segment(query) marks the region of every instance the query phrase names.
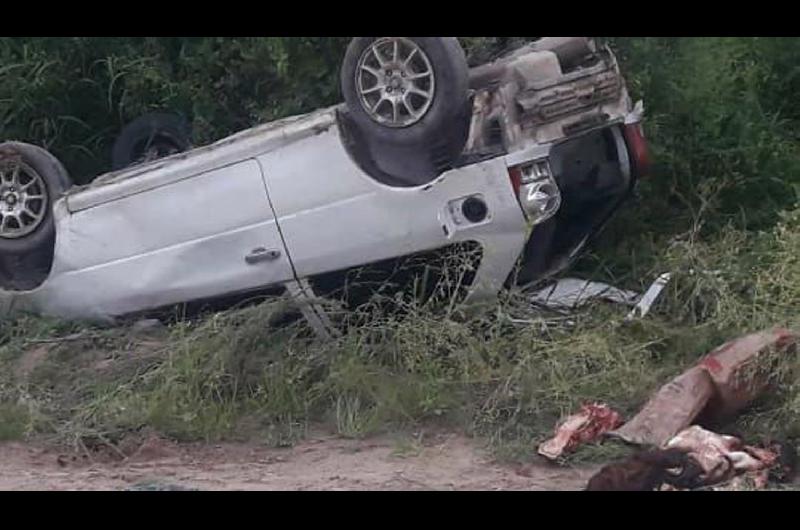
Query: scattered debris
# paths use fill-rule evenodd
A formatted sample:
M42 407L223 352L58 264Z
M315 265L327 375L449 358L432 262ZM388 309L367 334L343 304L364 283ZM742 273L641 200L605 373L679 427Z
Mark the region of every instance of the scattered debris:
M602 403L592 403L583 405L580 412L571 416L560 422L556 429L554 437L541 444L538 449L539 454L551 460L555 460L564 453L572 451L579 445L599 439L605 433L621 425L622 421L621 416L607 405Z
M704 368L711 378L715 388L715 393L704 413L705 419L722 422L731 418L768 389L775 378L780 360L789 354L796 352L797 337L791 331L781 328L774 329L748 335L729 342L715 350L701 361L700 366Z
M631 444L661 447L675 435L690 425L706 406L714 391L714 386L709 376L702 368L695 366L660 388L635 417L616 430L609 432L608 436L618 438Z
M659 489L665 484L681 484L684 474L693 472L692 464L684 452L676 449L664 450L657 450L641 451L622 461L613 463L603 467L600 471L590 478L586 487L585 491L651 491ZM670 470L681 470L677 475Z
M718 434L695 425L680 432L666 444L666 448L642 451L624 460L605 466L588 481L586 491L673 491L703 488L722 489L760 489L765 487L769 480L786 481L793 477L796 467L796 453L791 445L779 443L766 443L763 447L746 445L737 437Z
M565 311L573 310L595 299L601 299L621 304L634 305L640 293L620 289L604 283L572 278L563 278L548 286L533 293L530 300L535 304L544 306L550 309Z
M606 434L632 444L655 447L620 462L606 466L590 479L586 490L678 490L708 487L723 489L763 489L770 480L784 481L795 474L797 456L794 447L788 444L770 442L759 446L746 444L739 438L706 430L698 424L721 423L730 419L768 389L773 381L778 361L789 352L795 351L797 337L787 329L775 328L735 339L717 348L688 370L661 388L632 420Z
M660 389L635 417L620 428L607 434L633 444L663 447L672 438L697 420L721 422L727 419L750 403L767 389L770 382L775 360L796 346L796 337L788 330L778 328L745 336L727 343L713 351L700 362Z
M648 314L652 306L655 302L672 277L671 273L664 273L659 276L642 296L640 300L627 316L625 320L629 321L638 318L642 318Z
M626 317L626 321L645 317L671 278L671 273L664 273L657 278L644 294L633 291L621 289L604 283L572 278L563 278L546 287L534 292L531 297L532 303L553 310L567 313L580 307L594 300L604 300L633 307Z
M761 489L767 485L770 469L778 463L780 450L745 445L743 441L737 437L718 434L695 425L684 430L667 443L667 449L675 449L683 452L698 465L698 472L691 482L685 484L684 489L715 485L745 474L749 475L755 488Z

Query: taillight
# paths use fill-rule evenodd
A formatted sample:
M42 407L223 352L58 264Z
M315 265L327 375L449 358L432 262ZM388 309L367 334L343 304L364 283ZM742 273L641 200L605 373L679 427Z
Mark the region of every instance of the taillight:
M521 188L522 171L520 166L516 166L508 169L509 174L514 191L515 196L519 197L520 188Z
M548 159L540 159L513 166L508 168L509 175L515 195L522 209L529 221L537 224L549 218L558 210L561 200L560 191L553 178Z
M516 191L518 192L522 185L529 184L539 181L552 178L549 162L545 159L538 160L526 162L509 168L508 171Z
M627 146L631 155L631 161L638 176L645 176L649 174L652 162L650 156L647 142L645 138L641 123L637 121L633 123L624 124L624 134Z

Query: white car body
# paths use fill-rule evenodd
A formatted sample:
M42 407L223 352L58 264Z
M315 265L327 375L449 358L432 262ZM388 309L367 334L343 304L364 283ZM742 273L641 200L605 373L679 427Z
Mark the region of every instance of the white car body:
M525 209L526 192L531 198L536 189L524 186L518 197L509 177L509 168L526 161L546 160L556 142L530 143L521 149L446 171L427 185L399 188L382 184L362 170L345 147L337 117L338 106L260 126L201 148L100 177L88 186L73 189L53 204L56 240L51 272L42 284L30 291L0 291L4 311L27 311L71 319L105 319L174 304L281 285L297 297L315 298L306 279L315 275L438 248L465 241L479 242L484 253L466 301L490 300L498 293L519 259L534 226L552 214L540 218ZM468 223L459 208L467 197L479 197L489 209L485 220ZM616 132L623 171L631 172L622 133ZM603 127L620 126L629 114L618 115ZM627 111L634 111L626 92L620 99ZM319 315L307 311L308 318L317 319Z

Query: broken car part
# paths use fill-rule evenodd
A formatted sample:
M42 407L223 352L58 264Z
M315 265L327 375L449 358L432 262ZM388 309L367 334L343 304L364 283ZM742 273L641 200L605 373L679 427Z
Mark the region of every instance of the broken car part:
M671 273L664 273L658 277L642 296L635 306L627 316L625 320L632 320L636 318L642 318L648 314L651 308L671 278Z
M643 295L633 291L620 289L604 283L572 278L562 278L547 286L532 293L530 300L536 305L555 310L568 312L578 308L594 300L600 299L634 307L626 317L627 321L646 316L671 277L670 273L664 273L657 278Z
M620 289L604 283L572 278L563 278L544 288L533 293L530 298L533 303L550 309L563 310L573 310L593 300L601 299L627 305L635 304L639 296L637 292Z

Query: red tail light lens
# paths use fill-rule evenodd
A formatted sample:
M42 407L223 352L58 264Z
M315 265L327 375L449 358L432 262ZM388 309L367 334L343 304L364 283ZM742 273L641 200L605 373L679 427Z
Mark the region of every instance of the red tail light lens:
M508 168L509 177L517 200L528 221L538 224L550 218L559 208L561 201L561 195L558 186L553 178L549 162L546 158L530 160Z
M519 197L521 187L522 175L522 171L520 166L516 166L508 169L509 174L514 191L515 196Z
M649 175L652 163L650 156L648 145L641 126L641 121L624 125L624 134L627 145L631 154L631 160L636 172L640 177Z

